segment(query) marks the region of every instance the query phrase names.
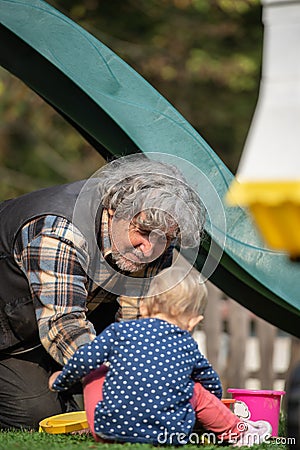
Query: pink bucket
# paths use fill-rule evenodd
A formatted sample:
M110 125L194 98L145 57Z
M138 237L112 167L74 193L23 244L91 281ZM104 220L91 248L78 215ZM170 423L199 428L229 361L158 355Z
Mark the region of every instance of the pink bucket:
M248 419L255 422L256 421L263 420L269 422L272 427L272 436L278 436L278 429L280 413L280 408L281 398L285 393L284 391L262 390L234 389L230 389L226 390L233 395L232 396L235 401L233 408L235 414L242 419Z

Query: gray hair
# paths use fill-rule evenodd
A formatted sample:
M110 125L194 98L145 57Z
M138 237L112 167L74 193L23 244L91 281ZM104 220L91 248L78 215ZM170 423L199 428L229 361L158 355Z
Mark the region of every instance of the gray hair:
M102 168L98 174L101 180L99 184L101 203L105 208L114 210L116 219L133 220L141 211L145 211L145 217L142 223L144 229L152 230L157 229L172 237L177 238L183 247L195 247L199 245L204 225L205 211L199 196L189 185L181 173L175 166L150 159L141 154L137 154L113 160Z

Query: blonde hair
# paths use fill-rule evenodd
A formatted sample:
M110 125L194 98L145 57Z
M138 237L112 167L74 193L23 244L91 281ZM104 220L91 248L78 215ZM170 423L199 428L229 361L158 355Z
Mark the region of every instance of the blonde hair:
M201 279L200 274L193 268L187 273L186 268L180 267L171 267L162 271L155 277L151 283L147 296L143 298L143 303L147 310L147 315L150 317L157 314L163 314L174 319L180 323L182 318L187 319L203 315L207 302L207 290Z

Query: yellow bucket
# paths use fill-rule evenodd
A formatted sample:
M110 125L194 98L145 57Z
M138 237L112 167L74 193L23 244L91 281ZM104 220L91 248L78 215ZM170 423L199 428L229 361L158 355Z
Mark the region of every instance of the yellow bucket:
M78 412L73 412L61 414L49 417L42 420L39 424L39 432L44 432L52 434L56 434L69 433L83 430L89 428L87 420L85 411L76 411Z

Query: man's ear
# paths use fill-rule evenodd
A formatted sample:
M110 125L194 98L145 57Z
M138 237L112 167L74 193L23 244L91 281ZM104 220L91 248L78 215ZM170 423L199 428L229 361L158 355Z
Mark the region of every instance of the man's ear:
M144 318L148 317L148 309L145 304L144 301L141 301L139 309L140 314L142 318Z
M201 320L203 320L203 315L201 315L194 317L190 318L188 322L188 326L187 330L190 332L195 328L198 323L200 323Z
M115 211L109 208L107 211L108 211L109 216L113 217L111 216L113 216Z

